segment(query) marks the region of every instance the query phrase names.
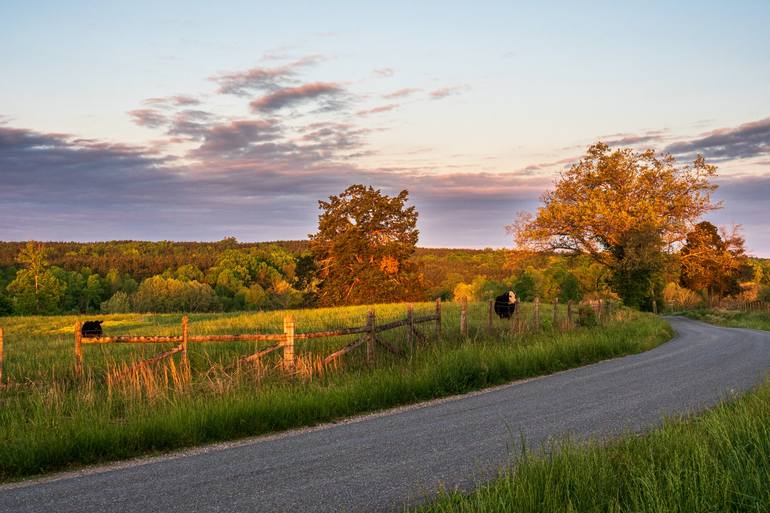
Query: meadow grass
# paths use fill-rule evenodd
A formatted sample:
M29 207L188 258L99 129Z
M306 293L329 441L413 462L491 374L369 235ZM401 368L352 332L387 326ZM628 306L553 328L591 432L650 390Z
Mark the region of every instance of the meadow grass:
M203 344L190 346L190 368L186 369L172 359L123 383L106 380L111 370L153 352L153 348L130 346L86 347L86 376L78 380L73 373L72 327L76 317L3 318L0 322L6 329L9 385L0 391L0 481L89 464L317 424L390 407L471 391L521 378L545 374L651 348L672 336L670 327L657 317L624 310L605 326L562 332L550 328L550 315L543 314L543 330L511 336L500 321L491 335L486 332L486 304L471 305L469 337L458 336L458 305L444 305L442 339L436 341L427 325L424 329L427 339L413 352L399 358L380 351L374 365L367 366L358 350L336 367L316 366L320 354L345 344L347 338L299 348L298 373L291 377L275 371L276 362L270 360L255 366L230 366L233 360L254 350L254 344ZM224 333L279 329L282 313L206 314L191 316L191 334ZM105 316L105 334L178 334L180 315L126 315ZM368 307L295 311L298 331L363 324ZM378 319L403 317L404 305L376 305ZM433 310L432 303L415 306L417 315ZM399 330L393 330L391 343L399 343Z
M669 420L661 427L641 436L628 435L607 445L599 443L580 444L568 441L554 443L537 451L524 450L504 475L469 494L444 493L436 501L415 510L420 513L567 512L647 512L651 513L746 512L770 512L770 382L732 402L726 402L698 416Z
M706 310L693 310L681 312L680 314L689 318L727 327L739 327L756 329L770 331L770 312L766 311L747 311L720 309L708 309Z

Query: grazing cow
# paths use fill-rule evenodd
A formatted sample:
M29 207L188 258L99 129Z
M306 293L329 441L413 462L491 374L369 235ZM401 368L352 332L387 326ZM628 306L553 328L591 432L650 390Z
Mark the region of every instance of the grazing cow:
M101 337L103 332L101 325L103 321L85 321L81 328L81 336L87 338L94 338Z
M494 309L496 314L501 318L506 319L510 319L514 313L516 308L517 300L515 293L512 290L495 298Z

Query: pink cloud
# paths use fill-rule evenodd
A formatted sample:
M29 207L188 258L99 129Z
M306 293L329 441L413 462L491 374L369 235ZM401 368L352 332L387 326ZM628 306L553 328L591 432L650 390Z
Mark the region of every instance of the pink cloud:
M414 88L403 88L381 96L386 99L392 99L405 97L410 95L416 92L420 91L420 89Z
M367 116L373 114L381 113L391 111L399 107L399 104L389 104L370 109L358 111L356 114L359 116Z
M308 100L326 96L334 96L343 93L343 89L338 85L333 83L315 82L296 87L282 88L267 94L249 103L253 111L267 111L276 110L290 105Z

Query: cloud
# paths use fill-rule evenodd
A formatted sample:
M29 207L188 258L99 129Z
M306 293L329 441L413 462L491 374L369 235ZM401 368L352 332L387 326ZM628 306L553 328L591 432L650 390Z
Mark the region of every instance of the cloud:
M319 82L314 82L295 87L289 87L278 89L263 96L251 102L250 105L253 111L272 111L310 100L326 97L333 97L342 95L344 91L339 85L333 83Z
M159 107L163 107L167 108L172 107L186 107L201 104L200 100L194 97L186 95L174 95L176 96L160 97L155 97L144 100L143 104Z
M133 122L137 125L152 128L158 128L167 124L168 120L165 114L155 109L138 109L127 112L131 117Z
M394 76L395 72L392 68L386 67L382 68L374 69L373 73L383 77L389 77Z
M319 55L309 55L285 65L276 67L254 67L246 70L221 74L210 78L219 84L218 93L245 96L254 91L277 89L288 84L296 82L296 78L299 69L314 65L324 58Z
M357 116L367 116L373 114L381 113L391 111L399 107L399 104L389 104L381 106L356 112Z
M468 88L462 86L453 86L451 87L445 87L434 90L429 93L430 97L435 100L442 99L451 96L460 94Z
M414 88L403 88L381 96L386 99L392 99L406 97L420 91L420 89Z
M692 157L695 153L700 153L709 158L716 160L722 160L739 159L770 155L770 117L759 120L742 124L734 128L722 128L707 133L697 138L673 143L666 147L664 151L680 156Z

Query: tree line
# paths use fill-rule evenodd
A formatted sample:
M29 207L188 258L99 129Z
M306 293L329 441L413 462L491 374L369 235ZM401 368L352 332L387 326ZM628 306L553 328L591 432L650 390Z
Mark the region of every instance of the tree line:
M122 241L87 243L0 243L0 314L48 314L68 312L231 311L442 299L488 300L510 289L523 299L576 301L586 297L615 297L636 308L649 309L655 301L686 305L711 304L725 297L770 298L770 266L767 261L747 257L739 229L721 230L701 217L720 206L710 201L716 169L701 157L686 165L650 150L615 149L601 143L589 147L584 157L561 175L535 214L524 214L509 227L517 245L512 250L419 249L416 207L408 205L408 191L391 196L370 186L355 185L319 204L318 230L305 241L280 241L272 243L241 243L231 236L218 242Z

